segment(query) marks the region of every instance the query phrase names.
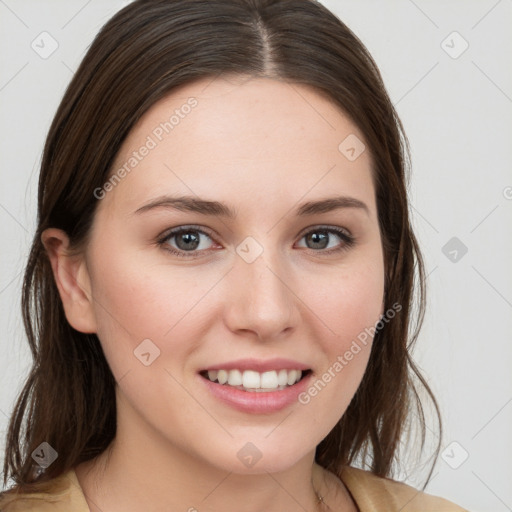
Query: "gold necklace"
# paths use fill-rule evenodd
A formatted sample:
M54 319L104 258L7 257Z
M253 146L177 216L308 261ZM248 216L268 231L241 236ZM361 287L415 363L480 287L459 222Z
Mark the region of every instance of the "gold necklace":
M326 506L328 510L331 510L329 506L326 504L324 499L314 487L313 487L315 494L317 498L317 503L318 507L317 507L320 511L323 510L322 504Z

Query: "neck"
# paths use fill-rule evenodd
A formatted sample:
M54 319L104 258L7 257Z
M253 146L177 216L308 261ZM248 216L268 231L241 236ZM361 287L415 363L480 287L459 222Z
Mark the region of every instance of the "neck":
M325 504L319 503L318 495L322 496L328 504L329 491L325 482L324 470L314 463L314 451L309 452L291 467L283 471L262 470L252 473L240 474L209 464L189 451L171 443L159 433L138 424L134 417L122 419L122 415L118 419L116 437L107 450L91 461L78 465L75 470L91 512L127 512L143 510L179 510L191 512L221 511L226 512L280 512L284 510L291 512L308 510L314 512L328 510Z
M264 510L269 512L302 511L306 510L315 512L328 509L321 502L328 493L322 473L322 469L313 462L310 455L288 470L282 472L244 475L218 470L192 459L183 465L184 457L180 457L180 466L172 464L162 465L150 452L141 458L133 457L133 452L127 457L119 448L117 439L111 446L108 452L91 461L77 466L76 472L91 512L101 512L107 510L111 512L127 512L143 510L181 510L191 512L223 511L228 512L257 512Z

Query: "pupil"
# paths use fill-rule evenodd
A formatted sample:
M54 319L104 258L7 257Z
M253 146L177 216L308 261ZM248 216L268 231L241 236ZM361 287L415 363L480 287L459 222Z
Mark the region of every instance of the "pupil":
M177 238L177 244L181 250L182 249L186 250L189 249L196 249L199 244L199 237L195 235L191 234L191 232L181 233ZM184 245L179 242L183 240L185 240L185 244Z
M313 241L314 244L320 244L320 247L313 247L316 248L325 248L326 246L325 242L326 242L328 238L326 233L324 232L317 232L319 233L315 233L311 234L309 238Z

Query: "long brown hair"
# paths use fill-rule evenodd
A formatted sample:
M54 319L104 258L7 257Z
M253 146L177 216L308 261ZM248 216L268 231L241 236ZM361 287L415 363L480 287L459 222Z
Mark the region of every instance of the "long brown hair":
M4 466L4 486L11 477L18 492L43 490L47 482L103 452L116 435L115 381L96 335L78 332L68 324L40 234L48 227L64 229L76 249L85 246L97 203L94 191L106 182L121 144L137 121L152 105L178 87L201 78L231 74L268 77L308 85L333 100L361 130L372 155L374 183L385 264L385 311L395 304L401 305L402 311L376 332L366 373L345 414L316 449L316 462L339 476L342 466L360 462L378 476L393 476L402 437L412 420L417 421L421 432L421 450L425 439L425 418L416 385L420 384L434 404L441 431L439 408L433 395L409 354L423 322L425 306L425 274L421 254L410 224L407 199L409 151L404 129L388 96L377 67L364 45L335 15L314 0L136 0L110 19L95 38L67 89L50 128L43 154L38 193L38 223L26 268L22 294L23 319L34 363L16 404L8 428ZM44 441L57 451L58 458L40 474L31 454ZM416 298L418 302L415 325L410 325Z

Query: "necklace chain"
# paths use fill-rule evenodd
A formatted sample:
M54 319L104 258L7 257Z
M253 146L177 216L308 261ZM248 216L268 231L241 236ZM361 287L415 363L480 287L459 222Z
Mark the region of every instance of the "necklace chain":
M313 487L317 500L318 510L322 510L323 509L322 505L325 505L330 511L330 509L327 504L326 504L322 495Z

